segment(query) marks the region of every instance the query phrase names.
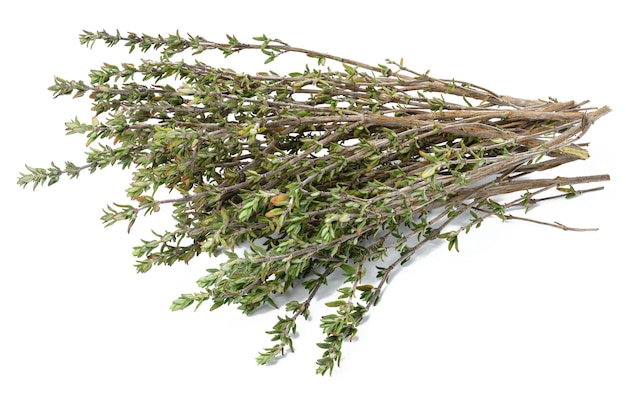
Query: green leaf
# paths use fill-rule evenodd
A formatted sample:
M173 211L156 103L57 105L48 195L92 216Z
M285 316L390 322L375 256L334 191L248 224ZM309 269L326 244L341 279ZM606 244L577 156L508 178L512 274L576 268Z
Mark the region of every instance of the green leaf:
M358 270L354 267L347 264L344 264L340 266L343 271L345 276L352 276L356 275L357 271Z
M276 217L282 215L285 211L284 209L280 208L275 208L265 213L265 216L269 218Z
M186 308L190 306L194 301L194 299L192 295L187 294L183 294L177 299L173 301L170 307L170 310L175 311L181 310Z
M434 164L434 165L429 166L422 172L421 177L421 178L426 179L433 176L434 175L438 172L440 166L438 164Z
M329 307L338 307L346 304L345 300L333 300L335 301L326 302L325 305Z
M590 156L588 151L582 148L578 147L571 146L567 146L559 149L559 153L560 152L564 154L574 156L580 159L585 160L589 158Z

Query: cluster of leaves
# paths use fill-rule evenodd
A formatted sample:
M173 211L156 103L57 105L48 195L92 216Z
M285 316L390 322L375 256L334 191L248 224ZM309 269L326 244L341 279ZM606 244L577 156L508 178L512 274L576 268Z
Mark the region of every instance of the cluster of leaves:
M248 45L229 35L224 43L211 42L201 37L159 36L100 32L80 34L81 43L91 46L100 40L110 46L124 43L130 50L159 51L159 59L118 65L107 64L90 72L88 82L56 78L50 89L56 96L89 94L95 115L88 123L75 119L66 123L67 134L85 134L89 148L85 166L68 163L64 167L30 168L17 179L20 186L56 183L61 176L77 177L84 168L93 171L114 165L132 169L132 180L126 192L131 203L108 205L101 220L108 226L124 219L131 227L139 215L157 212L167 203L172 209L174 226L134 248L137 272L148 272L153 266L187 262L199 255L225 253L227 260L197 281L200 292L182 295L170 306L173 311L210 301L212 309L232 303L247 315L300 285L309 293L286 304L285 312L269 332L275 344L259 354L257 362L265 365L292 348L298 318L309 318L311 301L334 272L344 275L335 299L326 303L334 312L320 317L324 336L317 372L323 374L340 364L342 342L353 338L370 308L377 303L392 271L405 262L427 241L445 239L449 248L458 250L459 236L493 215L504 220L512 217L507 210L518 206L528 208L548 189L561 189L567 197L579 194L571 185L606 180L606 175L566 178L528 179L529 174L588 157L587 150L575 143L608 108L584 109L584 103L526 100L503 96L467 82L439 79L407 69L402 62L372 65L300 48L261 35ZM178 54L190 50L195 55L215 49L227 56L246 50L259 50L269 63L284 53L299 53L315 60L315 67L283 75L271 71L253 74L176 60ZM366 264L392 256L368 281ZM495 198L520 191L520 197L500 204ZM234 251L243 242L247 250ZM326 66L327 62L337 65L337 70Z

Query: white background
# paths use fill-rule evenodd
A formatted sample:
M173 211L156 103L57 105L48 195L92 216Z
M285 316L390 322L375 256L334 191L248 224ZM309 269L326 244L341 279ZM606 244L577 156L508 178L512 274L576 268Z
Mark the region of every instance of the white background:
M0 397L152 397L265 396L576 397L626 397L626 262L623 257L624 197L624 41L626 34L622 13L614 1L575 2L417 2L307 2L109 1L96 2L14 2L2 11L1 37L2 185L3 235L0 271ZM331 377L315 375L315 361L322 351L314 345L323 339L318 318L329 310L316 300L311 321L300 323L295 353L267 368L254 362L257 351L270 345L267 331L280 313L269 311L247 318L229 306L210 313L207 306L172 314L168 304L181 293L196 291L195 280L220 259L201 258L191 264L157 269L138 275L133 268L132 247L153 228L161 230L169 225L166 210L153 219L140 219L129 237L123 224L104 230L100 221L101 209L113 201L124 202L128 174L112 169L33 191L16 186L17 175L25 163L35 166L84 160L84 137L64 136L64 123L77 115L90 118L88 99L56 99L47 90L56 75L71 79L84 79L90 68L136 58L120 48L108 49L99 42L92 51L77 43L81 29L159 34L190 33L219 41L229 32L243 41L264 33L290 43L375 64L403 57L406 66L442 78L454 78L485 86L499 93L524 98L590 99L593 106L609 105L614 110L594 125L587 134L592 158L559 170L559 175L612 174L604 190L569 201L547 202L529 213L535 218L578 227L600 227L598 232L576 233L525 223L490 221L460 240L460 253L446 251L445 245L431 245L397 273L367 321L360 327L357 341L345 345L343 362ZM245 66L235 57L227 60L202 58L254 72L266 69L261 63Z

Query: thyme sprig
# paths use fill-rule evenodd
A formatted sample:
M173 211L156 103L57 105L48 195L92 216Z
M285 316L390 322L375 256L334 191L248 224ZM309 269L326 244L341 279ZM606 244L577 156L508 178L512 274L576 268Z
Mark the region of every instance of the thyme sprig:
M160 52L159 59L116 65L106 63L90 72L88 82L55 78L50 90L56 96L90 97L95 115L88 123L75 118L66 123L66 134L85 134L89 148L84 166L66 162L64 167L28 168L18 179L20 186L54 184L63 176L78 177L83 170L95 171L113 165L132 169L132 178L125 192L131 203L107 205L101 220L108 226L126 220L129 230L138 217L160 211L165 204L171 207L174 226L133 248L137 272L147 272L154 266L188 262L199 255L224 253L227 259L196 282L201 292L180 295L170 306L173 311L210 301L212 310L233 303L246 315L265 305L277 305L274 299L301 284L309 294L285 304L285 312L269 332L275 344L258 354L257 363L268 364L293 348L293 337L299 317L307 319L315 296L335 272L344 275L336 298L325 304L334 311L320 318L325 340L317 345L324 351L317 363L317 373L331 373L340 363L342 342L355 336L363 319L379 300L390 275L430 240L445 240L449 249L459 249L459 237L490 217L536 222L566 230L581 230L510 214L514 208L528 209L539 201L575 196L598 188L578 191L573 185L609 180L608 175L530 179L530 175L590 156L584 146L576 143L609 108L589 108L586 102L522 99L499 95L483 87L453 79L438 79L406 68L402 61L373 65L298 47L262 35L247 44L230 35L222 44L196 36L157 36L84 31L79 41L89 47L100 41L109 46L122 44L133 50ZM195 56L214 49L226 56L249 50L261 51L267 64L285 53L299 53L315 60L317 65L284 76L271 71L251 74L211 66L199 61L187 63L174 56L189 50ZM373 276L366 278L367 264L392 256ZM541 194L554 189L563 193L546 197ZM504 202L500 199L517 193L520 197ZM243 251L234 248L246 243Z

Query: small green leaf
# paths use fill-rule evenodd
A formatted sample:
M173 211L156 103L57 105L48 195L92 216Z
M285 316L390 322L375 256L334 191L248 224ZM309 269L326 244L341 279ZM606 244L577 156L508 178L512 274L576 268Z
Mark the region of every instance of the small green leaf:
M265 213L265 216L269 218L270 218L282 215L285 211L284 209L280 208L275 208Z
M589 152L582 148L578 147L571 146L567 146L559 149L559 152L565 154L574 156L580 159L585 160L589 158L590 157Z
M339 307L346 304L345 300L333 300L335 301L326 302L325 305L329 307Z
M435 165L431 165L424 170L421 175L421 178L426 179L433 176L434 175L438 172L440 166L437 164L433 164Z
M181 310L186 308L190 306L194 301L193 296L191 295L185 294L183 295L182 295L177 299L173 301L170 307L170 310L175 311Z
M352 276L356 274L357 273L357 269L356 268L352 266L347 264L344 264L340 266L343 271L345 276Z

